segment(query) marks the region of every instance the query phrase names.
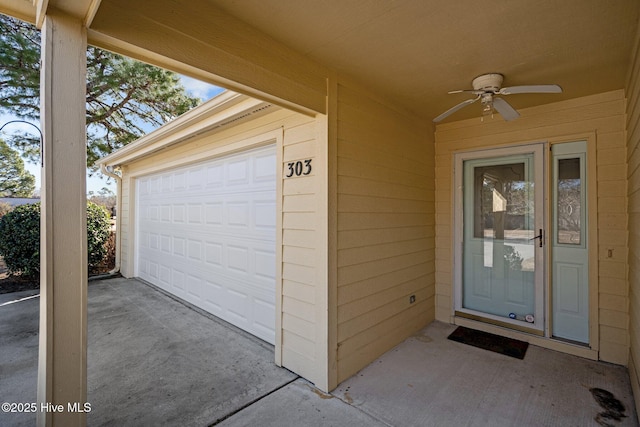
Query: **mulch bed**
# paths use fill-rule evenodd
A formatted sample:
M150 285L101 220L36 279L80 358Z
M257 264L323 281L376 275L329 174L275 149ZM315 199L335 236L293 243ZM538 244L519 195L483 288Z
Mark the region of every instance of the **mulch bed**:
M0 294L24 291L28 290L39 289L39 278L26 278L19 275L9 275L4 268L0 267Z
M8 274L6 266L1 256L0 259L0 294L24 291L28 290L39 289L39 277L31 278L23 277L20 275L12 275Z
M3 259L0 256L0 294L24 291L28 290L39 289L39 278L28 278L17 275L9 275Z
M24 277L19 274L12 275L8 274L6 267L1 257L0 258L0 294L4 294L8 293L39 289L40 285L40 279L38 276L34 277ZM105 274L106 273L113 269L115 264L114 257L110 257L94 271L91 272L90 276Z

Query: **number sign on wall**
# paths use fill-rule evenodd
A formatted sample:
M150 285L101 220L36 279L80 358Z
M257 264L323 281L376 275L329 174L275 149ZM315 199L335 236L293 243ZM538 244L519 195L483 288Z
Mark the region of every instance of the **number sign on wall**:
M298 177L310 175L313 169L312 166L312 159L306 159L304 160L300 160L288 162L285 165L284 175L286 179L287 178Z

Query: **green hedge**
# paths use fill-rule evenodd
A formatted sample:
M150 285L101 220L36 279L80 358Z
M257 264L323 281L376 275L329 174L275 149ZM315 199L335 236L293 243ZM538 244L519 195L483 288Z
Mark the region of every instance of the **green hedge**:
M3 258L9 272L13 274L20 273L25 276L38 276L40 269L40 203L18 206L0 219L0 254ZM87 215L88 265L89 269L100 263L106 254L106 248L105 244L109 236L110 224L108 211L103 207L88 201L87 206Z
M87 202L87 228L88 248L88 266L90 270L94 267L101 263L107 253L107 248L106 244L110 234L110 217L106 208L91 202Z

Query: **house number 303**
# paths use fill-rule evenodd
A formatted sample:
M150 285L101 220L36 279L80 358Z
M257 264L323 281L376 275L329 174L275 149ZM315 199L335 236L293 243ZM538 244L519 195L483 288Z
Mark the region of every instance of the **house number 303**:
M286 178L294 177L305 176L310 174L312 170L312 159L306 159L306 160L291 162L287 162L287 169Z

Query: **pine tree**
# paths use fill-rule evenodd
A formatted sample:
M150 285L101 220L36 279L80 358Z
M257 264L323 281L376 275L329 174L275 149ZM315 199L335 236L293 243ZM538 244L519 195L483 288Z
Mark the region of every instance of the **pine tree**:
M97 159L135 140L150 130L167 122L199 104L200 99L188 96L177 74L94 47L89 45L87 52L86 120L87 124L87 166L92 168ZM39 120L40 32L30 24L0 14L0 112L14 115L21 118ZM32 160L39 156L39 140L31 135L20 134L6 141Z
M35 189L35 177L24 168L24 162L17 151L10 148L4 140L0 139L0 197L31 197Z

